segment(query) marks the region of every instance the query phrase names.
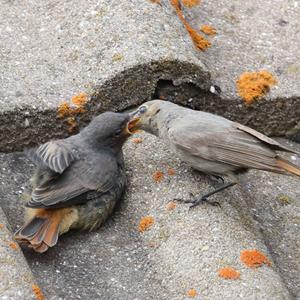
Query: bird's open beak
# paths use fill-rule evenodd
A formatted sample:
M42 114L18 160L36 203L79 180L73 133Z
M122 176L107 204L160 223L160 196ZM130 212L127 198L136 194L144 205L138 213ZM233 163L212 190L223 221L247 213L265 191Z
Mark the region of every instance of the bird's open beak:
M127 134L133 134L138 131L139 127L140 119L141 119L140 115L139 110L132 111L134 112L129 113L130 118L127 124L126 129Z

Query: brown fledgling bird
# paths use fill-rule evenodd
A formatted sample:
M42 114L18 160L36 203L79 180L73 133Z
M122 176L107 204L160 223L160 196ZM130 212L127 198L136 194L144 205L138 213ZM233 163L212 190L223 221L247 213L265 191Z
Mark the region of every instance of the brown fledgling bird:
M167 101L157 100L153 100L143 104L134 112L140 128L161 138L178 157L195 169L205 173L222 179L223 183L220 187L215 190L200 197L196 197L191 200L185 201L195 206L204 201L210 196L218 192L236 184L238 181L237 174L250 169L256 169L285 174L292 174L300 176L300 168L288 161L282 158L276 151L281 151L295 153L297 152L282 145L276 141L248 127L219 116L210 113L188 109ZM230 183L224 183L223 174L230 178Z
M44 252L55 245L60 235L72 229L92 230L98 228L112 212L116 204L125 190L126 184L122 146L130 134L130 129L134 124L130 119L130 114L107 112L94 118L89 125L78 134L65 139L55 140L48 142L29 152L29 157L38 166L31 180L32 189L31 198L26 204L26 222L15 234L16 239L27 244L31 248L38 252Z

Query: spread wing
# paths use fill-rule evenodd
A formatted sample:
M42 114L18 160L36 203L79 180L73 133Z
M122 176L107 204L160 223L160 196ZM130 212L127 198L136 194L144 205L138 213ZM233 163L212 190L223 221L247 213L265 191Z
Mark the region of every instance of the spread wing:
M53 171L61 174L75 159L74 155L68 146L66 140L57 140L55 141L51 141L44 144L40 146L34 151L30 151L29 154L34 161L41 162Z
M284 151L289 151L275 141L245 126L233 122L231 126L223 129L207 127L207 130L198 130L196 125L176 126L169 130L169 137L174 146L195 156L204 159L231 165L240 168L252 168L268 170L278 172L282 172L276 162L276 155L275 148Z
M103 153L91 152L93 153L87 153L79 160L77 160L59 176L44 183L33 190L31 199L27 204L27 206L36 208L40 207L46 208L63 207L85 202L88 200L86 192L91 191L96 191L100 193L105 193L113 187L115 181L118 177L118 164L116 159L111 155Z

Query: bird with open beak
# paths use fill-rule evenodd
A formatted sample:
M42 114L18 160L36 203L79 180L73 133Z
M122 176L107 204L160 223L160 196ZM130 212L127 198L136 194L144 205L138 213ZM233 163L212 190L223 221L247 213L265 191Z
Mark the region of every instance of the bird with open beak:
M25 223L15 234L15 239L26 244L38 252L44 252L57 243L58 236L72 229L92 230L98 228L112 212L116 204L121 197L126 187L126 180L122 148L123 144L131 134L130 128L134 126L136 119L131 119L131 114L106 112L94 118L89 125L78 134L65 139L49 141L35 149L28 151L28 155L37 166L36 170L31 180L32 189L30 199L26 204Z
M282 145L276 141L248 127L219 116L210 113L188 109L167 101L158 100L154 100L145 103L136 110L135 115L138 120L137 126L144 130L161 138L178 157L195 169L205 173L222 179L223 184L213 191L202 196L198 196L184 202L192 203L191 206L195 206L206 200L210 196L234 185L238 182L237 174L250 169L255 169L284 174L291 174L300 176L300 168L281 157L276 151L281 151L293 153L297 152ZM229 180L226 184L221 176L227 176Z

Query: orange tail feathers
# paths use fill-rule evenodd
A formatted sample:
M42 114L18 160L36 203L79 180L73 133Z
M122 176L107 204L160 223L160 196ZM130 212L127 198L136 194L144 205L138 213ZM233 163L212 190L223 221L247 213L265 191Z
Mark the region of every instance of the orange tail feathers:
M300 176L300 168L297 166L288 161L283 159L279 157L276 161L277 161L278 166L282 169L287 172L295 175Z
M56 214L53 212L48 213L45 209L42 214L41 212L35 216L27 223L22 226L15 234L15 239L23 243L27 244L29 248L33 248L37 252L42 253L48 250L49 247L53 247L57 242L59 233L59 226L61 219L60 214Z

